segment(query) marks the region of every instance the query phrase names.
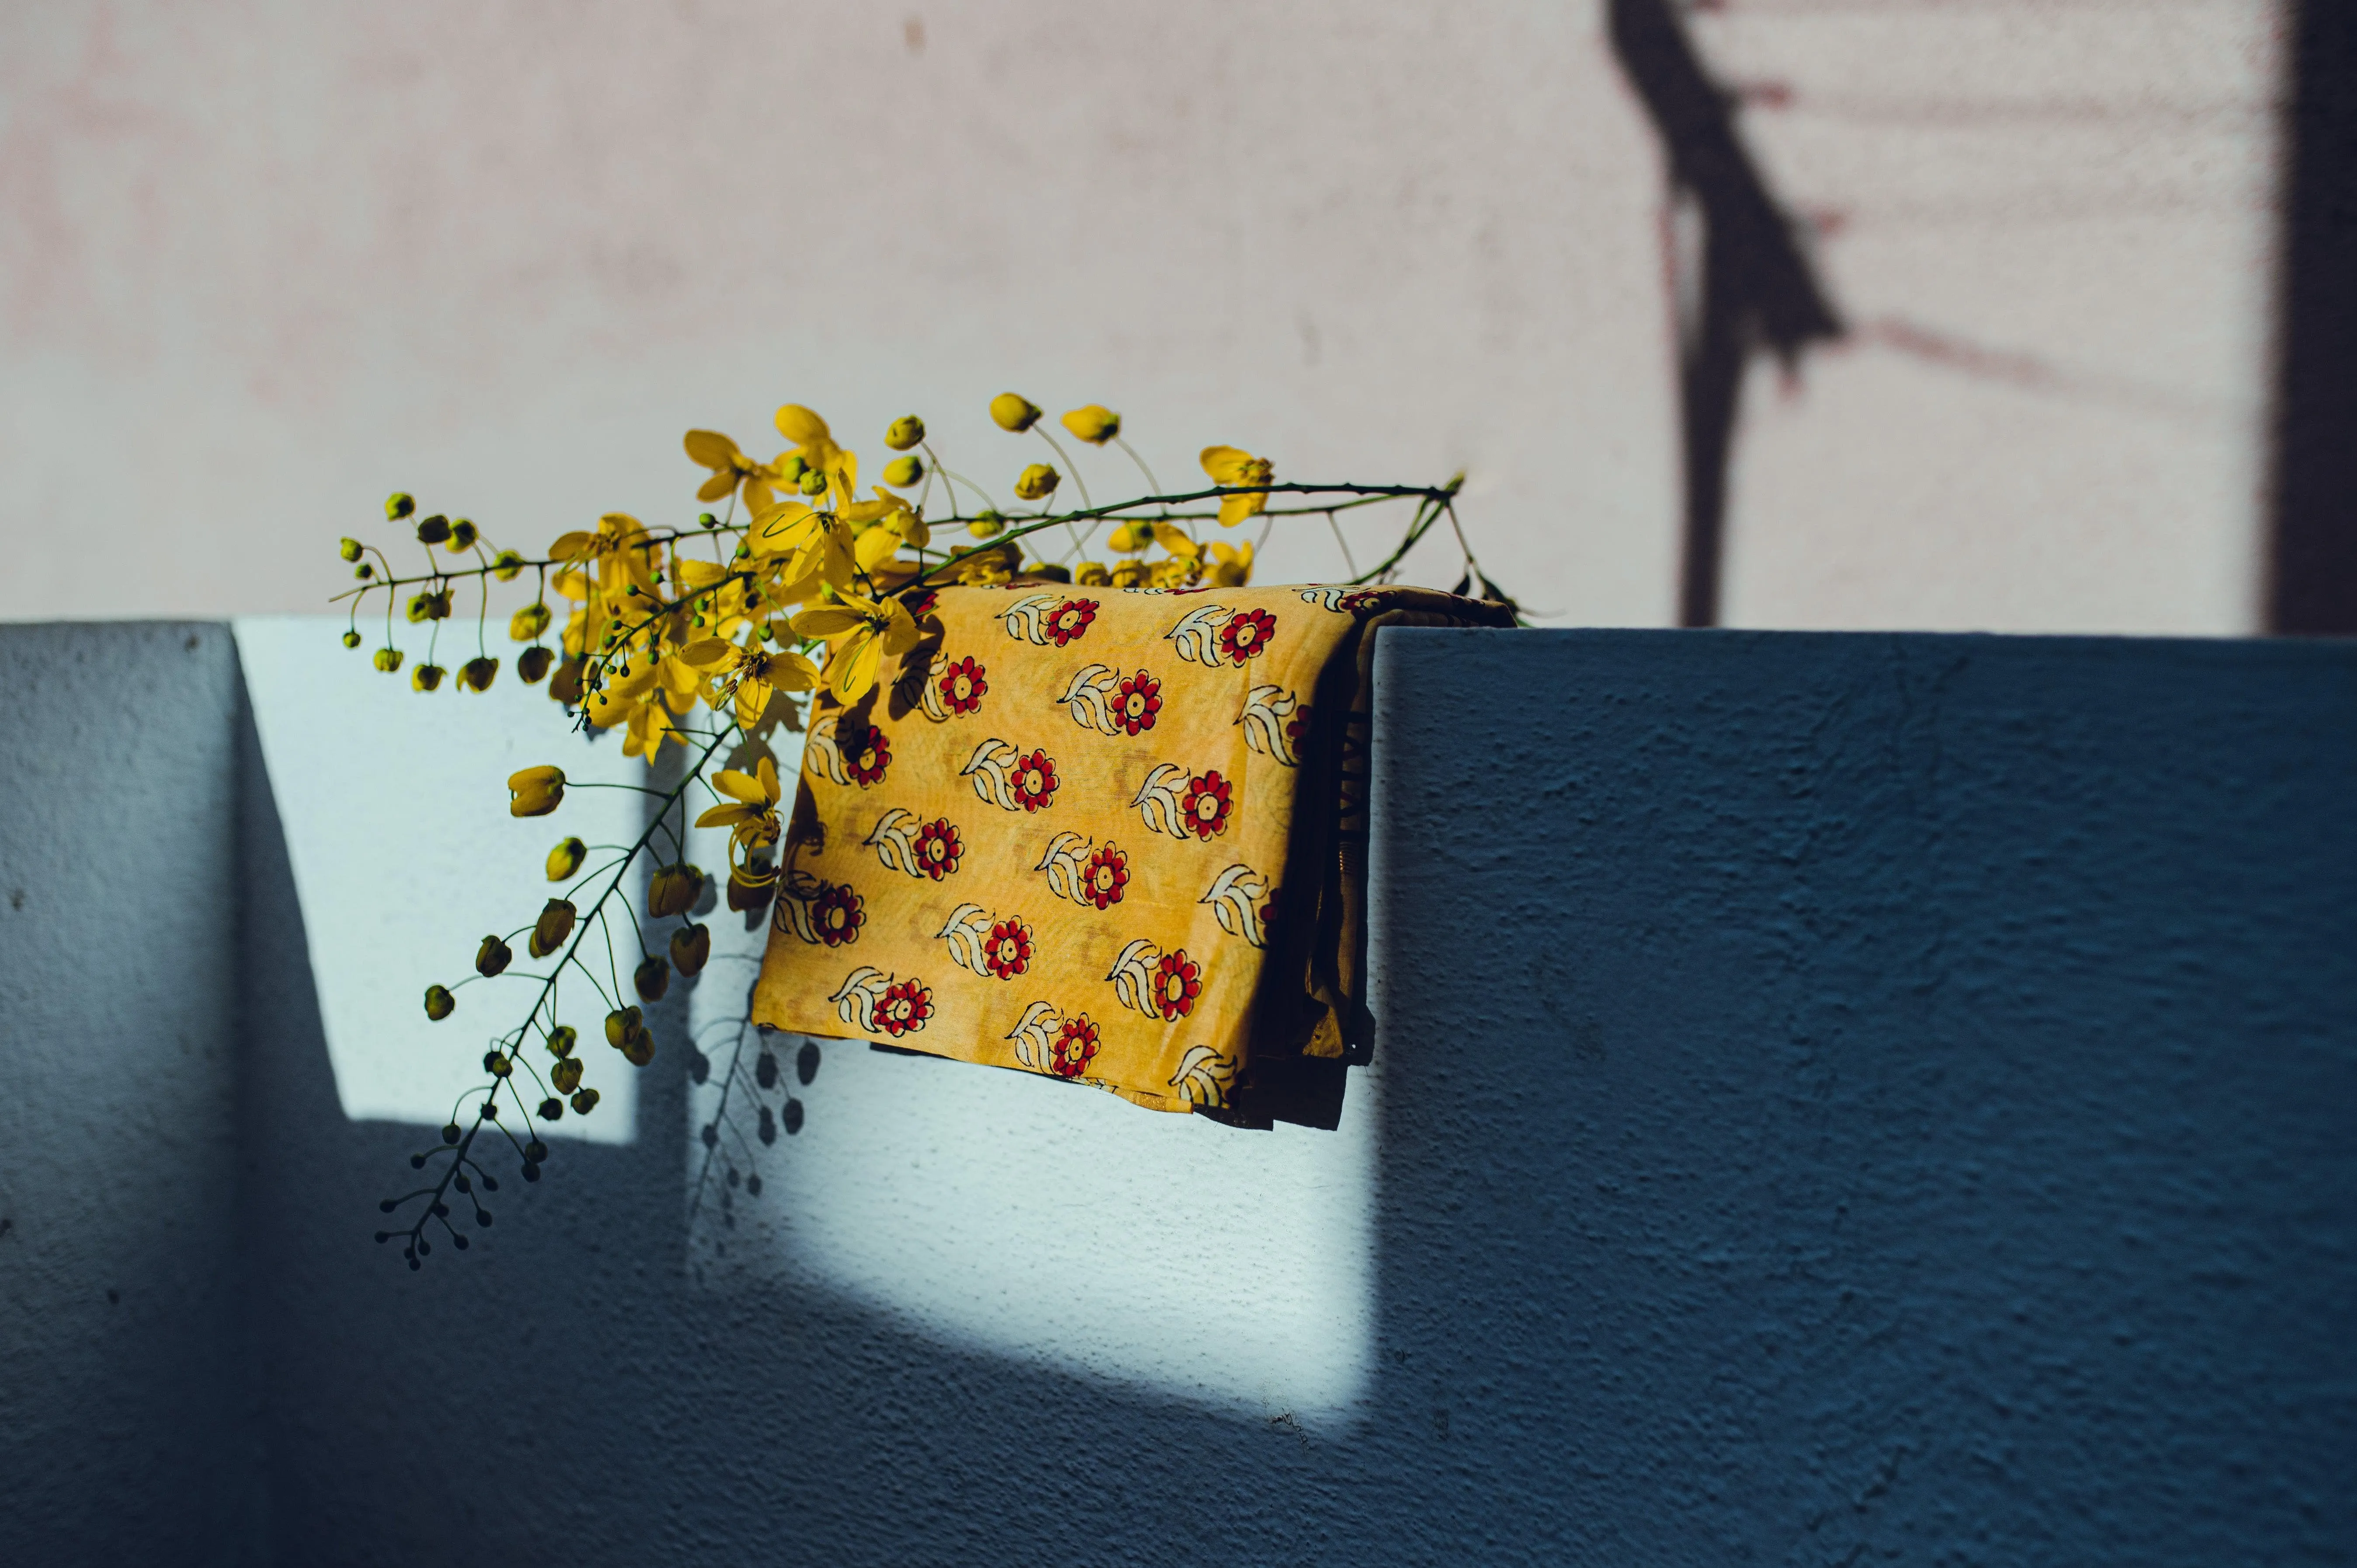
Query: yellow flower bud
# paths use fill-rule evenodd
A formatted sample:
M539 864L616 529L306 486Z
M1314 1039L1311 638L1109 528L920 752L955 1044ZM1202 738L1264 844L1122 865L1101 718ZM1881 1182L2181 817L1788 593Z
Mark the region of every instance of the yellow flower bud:
M527 947L534 959L544 958L562 945L570 935L576 924L576 909L568 900L549 899L536 921Z
M529 642L544 634L552 621L552 613L545 602L537 602L518 609L511 618L510 631L511 641Z
M342 559L349 563L357 563L362 559L363 548L360 542L348 536L339 541L339 552Z
M484 1069L496 1077L504 1079L511 1075L513 1064L506 1055L496 1049L487 1052L483 1061Z
M885 465L882 477L888 485L905 488L918 484L923 477L924 469L920 459L913 456L905 456Z
M476 526L468 520L463 518L453 521L450 526L450 535L445 547L456 554L472 547L478 536Z
M492 575L501 581L511 580L519 575L524 564L523 558L515 551L501 551L493 558Z
M499 660L486 655L465 662L460 668L460 682L466 689L478 693L486 692L492 684L499 668Z
M398 521L410 516L415 510L415 502L412 496L404 492L393 492L385 502L385 514L388 521Z
M579 837L567 837L555 845L548 854L545 864L547 879L552 882L566 881L576 875L586 859L587 846Z
M577 1042L577 1032L573 1026L560 1025L549 1031L545 1046L552 1055L561 1060L571 1057Z
M486 977L496 976L504 971L511 961L512 954L508 945L497 935L486 935L480 945L474 963L478 972Z
M408 621L414 624L423 622L430 617L432 595L421 591L411 597L405 607L405 615Z
M1009 392L995 397L989 406L989 412L995 423L1008 433L1020 433L1029 430L1041 416L1041 410L1018 394Z
M888 428L885 437L886 445L892 450L905 452L920 444L925 438L925 427L920 418L912 414L897 419Z
M431 545L443 542L452 536L449 520L444 514L435 514L421 521L416 526L416 536L421 544Z
M598 1091L593 1088L585 1088L570 1097L569 1103L576 1113L585 1115L594 1109L599 1099Z
M342 636L342 644L348 649L357 649L361 646L363 639L356 630L349 630Z
M626 1059L636 1067L645 1067L651 1060L655 1049L655 1040L651 1029L641 1025L623 1045L620 1048Z
M802 477L811 470L811 465L799 452L783 456L777 465L781 483L798 487Z
M968 534L978 539L992 539L1005 531L1004 519L995 510L987 509L978 514L967 525Z
M563 1101L552 1096L542 1101L537 1108L537 1114L544 1120L552 1122L561 1120L564 1112ZM529 1167L536 1172L537 1166Z
M554 1064L550 1073L550 1083L559 1093L570 1093L578 1088L584 1070L583 1063L579 1059L567 1057Z
M404 657L402 650L388 647L378 650L373 657L374 667L381 672L391 673L397 672L402 664Z
M578 704L584 698L584 679L587 666L587 655L576 655L564 660L550 681L549 693L552 699L569 704Z
M619 1049L624 1043L629 1036L643 1026L641 1010L635 1006L627 1006L608 1013L605 1021L605 1033L609 1044Z
M1110 586L1111 579L1108 569L1103 563L1085 561L1078 564L1073 580L1076 585L1092 586Z
M525 650L518 655L517 671L520 678L528 684L535 684L546 675L554 659L553 651L544 646L535 646Z
M429 693L437 689L446 672L442 667L428 663L413 668L413 688L417 691Z
M430 619L448 618L452 611L453 590L446 589L441 591L425 595L426 618Z
M669 950L672 963L683 977L694 977L705 967L709 956L711 938L709 929L705 925L697 922L675 931L670 941Z
M1015 483L1014 490L1018 498L1028 500L1042 499L1053 493L1060 482L1060 477L1053 467L1045 464L1032 464L1025 468Z
M356 580L367 581L374 576L374 568L371 563L363 562L355 567L353 575Z
M455 998L447 988L439 984L427 986L424 995L424 1008L430 1020L438 1022L448 1017L455 1009Z
M1117 563L1110 571L1110 585L1116 588L1128 588L1145 585L1148 571L1143 563L1133 560Z
M663 918L685 913L696 903L704 878L699 868L683 863L662 867L652 876L648 896L648 913L651 918Z
M1109 547L1115 552L1127 553L1144 550L1154 541L1154 532L1150 521L1134 520L1116 525L1108 541Z
M802 473L796 484L799 493L806 497L815 498L825 494L828 489L828 482L824 474L818 469L811 468Z
M1089 444L1102 446L1120 434L1122 416L1100 405L1092 404L1063 413L1060 424L1075 437Z
M511 812L515 817L542 816L554 811L561 802L565 778L562 769L551 765L542 765L517 771L506 781L511 793Z

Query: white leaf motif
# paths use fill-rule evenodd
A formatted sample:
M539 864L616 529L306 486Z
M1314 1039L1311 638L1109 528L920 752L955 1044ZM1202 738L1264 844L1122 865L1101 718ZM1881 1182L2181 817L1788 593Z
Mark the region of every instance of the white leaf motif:
M1347 613L1341 601L1347 596L1361 590L1346 585L1309 585L1299 588L1298 597L1304 602L1316 605L1324 609L1340 613Z
M1259 910L1269 890L1265 880L1246 865L1238 864L1222 870L1199 903L1210 905L1223 931L1242 937L1255 948L1266 945Z
M930 663L908 665L895 683L897 694L904 705L920 712L931 722L946 722L951 715L943 704L938 682L952 662L944 651L936 650Z
M1171 641L1181 659L1203 664L1216 664L1222 661L1215 633L1232 618L1234 612L1230 607L1205 603L1183 616L1164 638Z
M1015 1028L1005 1037L1016 1042L1015 1049L1018 1062L1036 1070L1048 1071L1052 1061L1053 1032L1060 1028L1061 1021L1051 1003L1037 1000L1028 1005Z
M1008 769L1019 756L1019 747L996 737L981 742L961 772L961 776L971 778L977 796L1009 811L1019 810L1020 806L1012 790Z
M1011 605L1001 615L1007 635L1019 640L1028 640L1036 645L1045 646L1049 639L1043 614L1061 605L1060 596L1049 594L1030 596Z
M952 960L963 967L978 973L985 972L984 945L987 939L991 922L982 905L967 904L959 906L937 936L948 941Z
M1186 768L1178 764L1163 763L1154 768L1131 803L1139 808L1147 828L1183 839L1189 835L1183 813L1183 789L1189 777Z
M1297 712L1298 704L1293 694L1274 684L1251 687L1237 722L1245 726L1247 743L1252 750L1271 756L1286 767L1298 765L1286 721Z
M1059 833L1049 842L1045 854L1035 869L1046 873L1050 888L1058 897L1082 902L1090 902L1083 891L1086 863L1092 850L1091 841L1083 834L1067 832Z
M847 785L852 781L845 768L836 735L837 717L831 717L811 726L806 736L806 754L815 758L819 770L834 783Z
M888 811L878 822L863 843L876 848L882 863L888 868L902 871L913 876L926 875L916 854L915 843L919 822L914 813L904 809L896 808Z
M1153 967L1161 958L1160 950L1147 939L1138 939L1126 945L1106 979L1114 983L1117 995L1123 1004L1151 1017L1159 1017L1154 1000Z
M1120 682L1118 672L1102 664L1090 664L1076 673L1057 702L1067 708L1075 723L1110 736L1120 733L1120 726L1108 705L1108 700Z
M790 929L805 943L817 944L821 939L811 918L809 901L781 888L777 895L773 923L780 929Z
M1206 1045L1198 1044L1186 1050L1178 1072L1168 1082L1191 1105L1222 1109L1227 1103L1227 1093L1232 1085L1234 1068L1232 1060Z
M837 1005L840 1019L865 1031L875 1032L874 1010L888 987L889 975L871 967L863 967L854 971L837 992L827 999Z

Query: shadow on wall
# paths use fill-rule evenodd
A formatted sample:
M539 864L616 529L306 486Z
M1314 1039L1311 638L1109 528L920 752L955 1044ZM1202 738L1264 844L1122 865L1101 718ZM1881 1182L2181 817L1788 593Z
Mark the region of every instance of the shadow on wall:
M1406 630L1379 648L1372 943L1380 1085L1368 1375L1348 1423L1329 1428L995 1349L756 1247L689 1231L684 1054L657 1057L633 1144L568 1145L469 1255L413 1276L368 1239L374 1201L420 1132L345 1120L337 1101L282 821L249 724L221 709L237 745L239 1190L202 1196L236 1223L232 1296L245 1347L196 1345L135 1380L77 1469L0 1473L14 1532L47 1561L410 1563L450 1553L578 1563L1082 1563L1842 1561L1925 1556L2157 1564L2345 1559L2357 1550L2357 1346L2343 1330L2357 1276L2357 1051L2344 1002L2357 984L2357 854L2345 784L2357 771L2357 645ZM772 1169L791 1187L824 1128L869 1130L841 1167L997 1243L987 1194L938 1191L892 1125L932 1090L994 1081L1144 1133L1146 1112L982 1069L827 1047L811 1125ZM59 1089L15 1063L86 1052L80 1034L14 1054L9 1196L16 1234L50 1230L71 1199L43 1161L143 1104L154 1067ZM10 1428L75 1434L91 1391L28 1360L27 1335L91 1283L62 1264L37 1279L9 1273L0 1356ZM0 780L41 826L113 750L79 713L42 710ZM1010 1127L984 1097L952 1131L1055 1172L1055 1201L1085 1218L1121 1155ZM31 628L0 632L0 678L170 716L186 694L117 657L111 681L70 686ZM1175 1192L1147 1240L1194 1273L1255 1293L1224 1235ZM1039 1337L1088 1334L1095 1307L1048 1270L978 1304ZM179 958L164 940L102 959L115 993L145 995ZM1223 1360L1233 1331L1173 1315L1163 1342ZM250 1530L202 1517L111 1500L220 1497ZM6 995L64 983L0 943ZM169 1188L81 1170L125 1214ZM777 1246L801 1253L816 1209L782 1205ZM1312 1201L1271 1162L1257 1202Z
M1611 45L1660 134L1675 199L1669 242L1679 315L1681 422L1684 510L1678 616L1683 628L1712 627L1719 621L1730 464L1745 372L1754 352L1771 351L1790 374L1810 343L1841 337L1844 328L1734 124L1735 95L1712 81L1667 0L1609 0ZM1677 231L1699 225L1699 237Z
M2357 10L2341 0L2299 0L2297 8L2279 299L2278 373L2271 553L2266 620L2270 631L2297 634L2357 634Z

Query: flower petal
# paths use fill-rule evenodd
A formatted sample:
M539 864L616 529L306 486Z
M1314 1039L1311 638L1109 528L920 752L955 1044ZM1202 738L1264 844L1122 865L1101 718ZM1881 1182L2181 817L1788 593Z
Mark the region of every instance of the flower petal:
M683 446L687 456L694 461L708 468L727 471L733 470L740 456L739 449L732 438L723 434L705 430L689 430L683 437Z
M1225 446L1214 446L1204 448L1199 457L1202 469L1216 484L1233 483L1243 466L1251 461L1251 456L1238 448Z
M831 443L831 433L825 421L814 412L802 405L789 403L778 408L775 416L775 424L781 435L798 447Z

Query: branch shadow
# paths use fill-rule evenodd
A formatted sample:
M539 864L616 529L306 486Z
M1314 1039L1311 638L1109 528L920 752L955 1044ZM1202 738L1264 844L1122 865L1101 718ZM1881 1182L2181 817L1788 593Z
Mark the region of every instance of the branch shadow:
M1700 275L1690 319L1682 312L1679 367L1684 509L1678 618L1681 627L1710 627L1720 621L1729 469L1745 372L1755 352L1772 351L1789 373L1808 344L1841 338L1846 328L1733 124L1733 97L1711 80L1667 0L1610 0L1609 37L1625 72L1647 108L1664 148L1674 194L1694 205L1703 231L1696 265Z

